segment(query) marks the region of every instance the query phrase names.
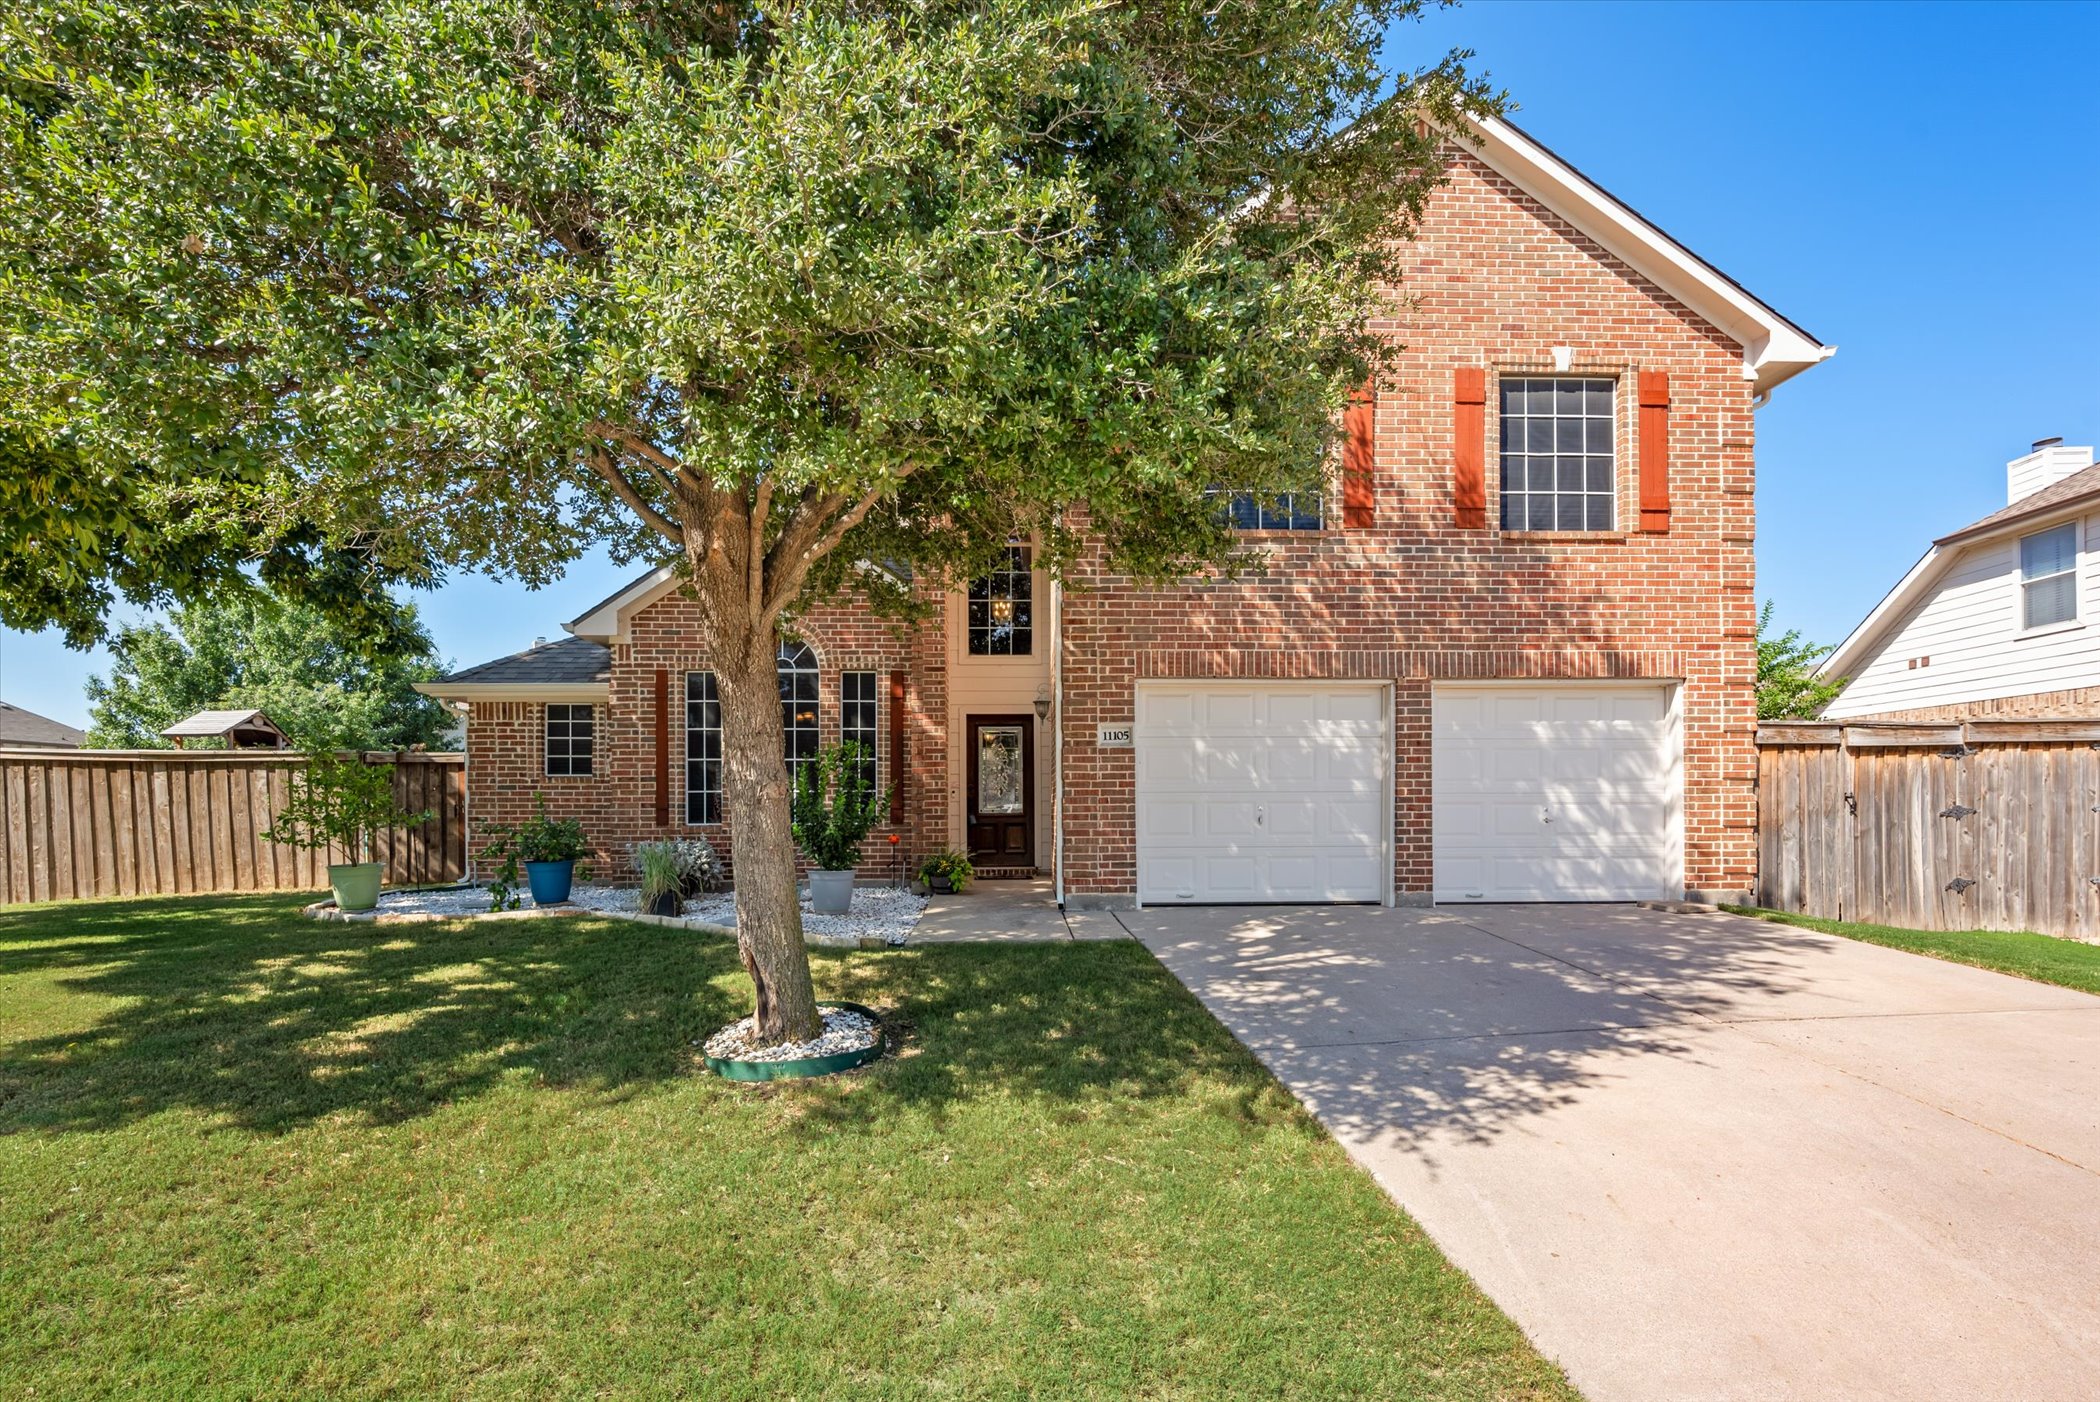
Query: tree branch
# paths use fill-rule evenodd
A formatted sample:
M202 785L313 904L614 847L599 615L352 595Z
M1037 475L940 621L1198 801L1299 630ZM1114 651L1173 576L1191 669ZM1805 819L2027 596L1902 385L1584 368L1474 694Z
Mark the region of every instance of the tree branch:
M683 548L684 536L682 528L650 505L603 450L593 449L585 454L586 461L595 473L610 486L618 497L648 525L669 540Z

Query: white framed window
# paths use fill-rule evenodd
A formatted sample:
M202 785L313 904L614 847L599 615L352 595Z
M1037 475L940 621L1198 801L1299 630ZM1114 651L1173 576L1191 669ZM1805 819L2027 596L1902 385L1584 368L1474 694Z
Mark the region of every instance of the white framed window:
M967 593L967 649L972 656L1026 656L1032 653L1032 585L1031 558L1028 546L1008 546L1004 560L986 576L972 582Z
M870 794L878 788L877 741L878 710L876 673L872 671L849 671L842 674L841 742L861 745L866 756L858 768Z
M1501 378L1499 403L1501 528L1508 531L1613 531L1617 504L1615 380L1601 377L1511 376Z
M1233 492L1213 488L1207 495L1220 505L1225 520L1237 531L1320 531L1325 527L1323 494L1318 490L1280 492L1271 497L1248 492Z
M712 672L693 672L686 675L686 823L691 824L714 824L722 821L722 721L715 676Z
M594 730L594 708L587 704L547 704L545 708L545 773L552 777L589 777L593 772Z
M2077 577L2078 529L2076 521L2020 538L2020 550L2022 630L2032 630L2075 621L2078 617Z
M777 671L784 737L784 755L791 781L798 780L801 766L816 757L820 747L818 674L817 659L812 649L805 643L782 640L777 653Z

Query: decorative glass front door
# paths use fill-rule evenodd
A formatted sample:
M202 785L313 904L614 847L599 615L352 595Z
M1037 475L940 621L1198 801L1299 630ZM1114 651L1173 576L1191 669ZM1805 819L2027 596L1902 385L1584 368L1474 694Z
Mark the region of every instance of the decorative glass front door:
M984 866L1034 866L1032 718L1008 716L971 716L968 723L969 769L967 840L972 860Z

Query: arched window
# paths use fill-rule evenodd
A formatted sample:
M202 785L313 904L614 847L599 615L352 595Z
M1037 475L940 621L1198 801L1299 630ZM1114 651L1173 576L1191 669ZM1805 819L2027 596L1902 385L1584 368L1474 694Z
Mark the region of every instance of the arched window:
M784 755L791 778L797 778L800 765L815 757L819 747L819 696L817 659L807 644L783 639L777 655L777 671L784 736Z

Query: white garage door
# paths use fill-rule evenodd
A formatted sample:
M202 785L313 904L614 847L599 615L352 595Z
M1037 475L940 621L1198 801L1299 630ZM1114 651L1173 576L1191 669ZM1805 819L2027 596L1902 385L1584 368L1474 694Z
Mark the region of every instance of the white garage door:
M1438 901L1614 901L1682 897L1679 741L1671 691L1666 686L1565 683L1547 686L1437 686L1432 697L1434 895Z
M1146 903L1383 901L1387 891L1391 743L1387 691L1383 685L1244 683L1140 683L1135 724L1139 900Z

